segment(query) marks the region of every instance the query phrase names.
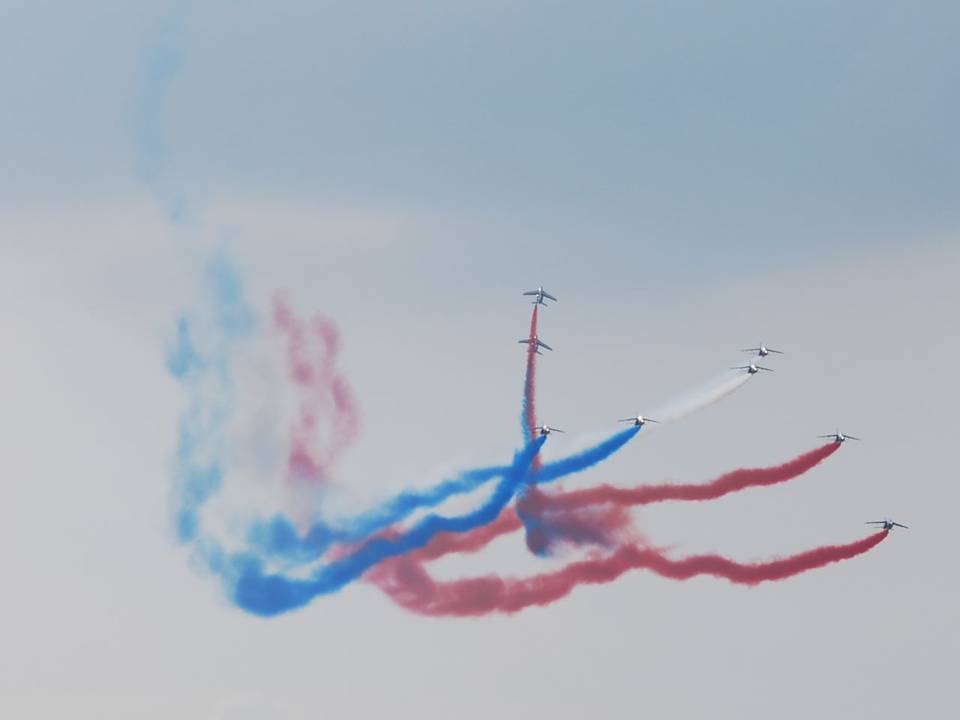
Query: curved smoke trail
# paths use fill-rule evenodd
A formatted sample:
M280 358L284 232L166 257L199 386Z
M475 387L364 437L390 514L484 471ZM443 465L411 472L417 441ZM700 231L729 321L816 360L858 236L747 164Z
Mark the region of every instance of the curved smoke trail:
M304 580L279 573L266 572L260 557L250 553L237 553L228 562L229 570L224 576L235 604L252 613L263 616L272 616L303 606L319 595L335 592L387 559L405 554L429 543L439 533L465 533L495 520L513 497L545 440L541 437L534 440L516 455L509 471L497 486L490 499L474 511L455 517L430 515L395 537L378 537L368 541L355 551L325 564Z
M468 532L495 519L513 496L546 438L537 438L517 454L489 500L473 512L454 517L430 515L396 537L372 539L353 552L328 563L313 572L309 578L301 579L267 572L259 555L249 552L227 553L217 541L203 532L200 513L204 504L219 490L225 472L222 464L225 424L232 408L231 349L248 335L254 326L253 315L245 304L238 279L226 262L219 260L211 265L210 277L214 287L214 308L219 339L207 354L200 353L192 341L189 320L179 323L177 344L168 358L168 366L190 390L191 403L181 422L176 474L178 482L174 495L177 532L182 542L191 544L207 569L220 576L233 600L239 607L260 615L274 615L304 605L317 595L334 592L384 560L424 546L438 533Z
M703 575L710 575L738 584L751 585L784 579L868 552L887 536L887 530L848 544L824 546L786 557L763 562L743 563L715 554L697 555L674 559L657 550L633 545L624 546L609 556L572 563L559 570L524 579L503 579L493 575L450 582L435 582L422 567L408 558L400 558L382 566L369 577L398 604L414 612L432 616L466 616L517 612L527 607L547 605L567 595L578 585L609 583L630 570L647 569L663 577L681 581Z
M639 432L641 428L636 426L632 426L618 432L594 446L559 460L543 463L538 471L530 473L529 483L537 485L548 483L567 476L578 473L590 468L607 459L619 450Z
M674 500L681 501L702 501L716 499L728 494L749 488L768 486L786 482L807 472L838 450L841 444L831 442L777 466L758 468L741 468L726 473L707 483L688 484L670 483L623 488L606 485L580 490L548 495L542 494L542 504L532 510L551 511L573 510L599 504L640 505Z
M330 479L334 465L355 440L359 430L359 413L350 387L345 377L337 371L336 364L341 346L339 330L332 321L318 314L308 324L301 321L282 297L276 296L273 305L273 324L286 340L286 354L290 381L302 392L295 421L291 431L290 448L287 464L288 482L322 484ZM325 442L318 442L322 436Z
M178 536L194 548L196 557L221 578L231 599L242 609L267 617L303 606L317 596L337 591L364 574L384 584L403 605L414 596L425 598L415 609L419 612L453 614L514 611L530 604L543 604L568 593L577 583L610 581L632 567L647 567L663 575L712 574L747 583L793 575L845 552L840 545L773 562L748 566L713 555L674 560L643 546L624 545L608 556L570 565L565 570L524 581L483 578L443 584L432 583L421 564L449 552L470 552L521 526L517 511L507 507L521 489L528 488L527 507L546 512L559 537L576 543L609 544L612 529L623 530L629 526L628 505L670 499L708 499L751 486L773 484L805 471L837 449L835 445L825 446L778 467L735 471L703 486L665 484L627 490L605 487L547 497L533 487L594 466L620 449L641 429L632 426L581 452L535 468L544 437L530 441L510 465L475 469L423 491L402 493L375 508L335 525L316 524L304 537L282 516L252 526L245 551L227 551L202 528L202 506L220 489L225 473L225 425L234 407L231 356L257 326L236 275L222 257L212 262L208 273L213 289L214 332L198 347L197 324L185 316L178 322L176 341L168 357L168 370L187 387L190 403L180 423L174 498ZM344 379L333 369L339 345L335 327L326 320L308 326L296 319L281 300L274 304L274 322L287 342L287 362L292 382L303 395L300 418L291 435L290 472L297 468L294 459L308 457L310 479L322 479L351 437L357 415ZM468 492L499 477L490 499L473 511L453 518L432 514L404 530L393 527L416 509L435 505L455 493ZM329 444L319 453L306 445L319 415L333 416ZM535 419L535 359L531 359L525 388L524 427L532 427ZM266 561L270 556L296 560L303 565L297 575L272 570ZM333 542L346 546L329 560L320 562ZM306 342L311 336L323 350L311 359ZM571 510L590 514L562 515ZM531 327L536 331L536 308Z
M175 457L174 522L178 538L185 543L197 543L205 548L215 544L201 535L199 514L204 504L219 490L224 474L222 459L225 440L225 427L233 406L233 381L230 357L235 347L246 340L254 328L253 314L245 301L239 279L227 261L217 256L209 264L207 270L213 313L213 331L204 352L198 349L191 321L186 316L179 319L177 343L168 355L167 366L171 373L187 389L188 405L179 422L177 447Z
M335 526L317 525L301 539L292 524L280 517L268 522L255 523L250 531L252 551L228 555L211 535L203 533L200 515L205 504L219 491L225 475L226 427L234 406L232 358L239 345L248 340L256 326L255 315L247 304L239 277L223 256L217 256L207 269L213 319L204 337L204 350L197 348L196 323L185 315L178 320L176 340L167 357L167 369L186 388L189 404L180 421L175 462L175 486L172 500L176 533L182 542L192 544L208 569L229 580L242 574L237 568L249 567L255 554L265 550L275 554L308 554L307 560L316 561L333 542L358 542L406 517L415 510L438 504L452 495L470 491L495 478L502 478L491 499L479 511L460 520L431 516L414 526L401 540L391 541L393 547L417 547L439 531L470 531L480 520L493 519L511 498L544 440L539 437L518 454L513 464L471 470L427 490L402 493L379 506ZM292 372L303 380L302 387L313 387L313 366L306 363L294 324L284 305L275 306L278 325L292 332L287 354ZM348 567L348 561L342 558L333 569L328 569L322 581L332 588L329 578ZM367 547L353 561L362 573L364 559L373 551ZM327 353L322 363L331 363L336 353Z
M377 506L353 517L330 522L316 521L302 534L293 523L283 516L276 516L270 520L253 522L248 533L248 541L253 549L265 558L282 558L288 562L301 563L313 562L324 555L333 545L357 543L402 521L418 510L436 506L455 495L472 492L491 480L504 475L510 466L491 466L467 471L455 478L443 481L433 487L420 491L405 491Z
M655 417L662 423L674 422L686 417L719 401L745 384L753 376L745 372L739 372L734 375L726 373L700 387L672 400L662 407L651 412L651 417Z
M317 317L311 325L298 319L284 300L277 296L273 308L273 322L285 341L285 355L290 381L302 393L298 417L292 432L288 468L288 478L322 479L329 476L333 461L352 438L358 413L351 402L337 401L336 387L344 388L340 397L351 398L346 380L334 371L340 337L333 322ZM473 492L492 480L505 477L511 466L500 465L468 470L425 490L403 492L371 509L352 517L328 521L315 519L304 532L293 521L282 515L251 521L246 538L250 551L260 555L262 560L278 559L288 565L303 565L316 562L336 544L351 544L360 542L404 520L416 511L436 506L455 495ZM546 483L573 472L584 470L615 452L634 433L631 429L572 456L550 463L541 474L528 473L524 482ZM324 416L332 428L332 451L319 452L312 446L319 416ZM523 393L528 409L534 413L535 393L532 373ZM185 319L179 329L181 339L187 337L189 326ZM528 351L530 367L535 371L535 353ZM536 307L530 331L536 333ZM320 347L311 352L311 337ZM336 432L337 427L348 428L349 432ZM530 468L539 461L536 454Z
M629 515L617 511L633 506L668 501L707 501L749 488L768 486L785 482L805 473L834 453L841 446L837 443L828 443L777 466L760 468L742 468L727 473L707 483L689 484L667 483L626 488L605 485L569 492L551 494L543 493L529 494L523 510L524 525L536 528L534 541L528 532L528 545L539 554L547 554L552 545L561 541L579 544L586 542L611 547L630 525Z
M300 533L293 522L282 516L275 516L269 520L253 522L247 538L251 548L266 559L277 557L296 564L316 561L336 543L355 543L384 530L402 521L417 510L436 506L455 495L472 492L495 478L504 477L512 466L491 466L470 470L426 490L404 492L370 510L351 518L334 521L317 521L304 533ZM522 492L526 494L533 490L530 484L543 484L589 468L604 460L621 447L637 432L639 428L629 428L593 447L569 457L544 465L538 474L528 470L523 479Z
M745 489L768 486L800 476L834 453L840 446L831 442L779 465L763 468L741 468L726 473L707 483L642 485L634 488L617 488L609 486L557 493L540 493L536 499L528 502L527 511L532 514L581 510L597 505L610 504L627 506L669 501L697 501L713 499ZM411 555L411 560L418 563L429 562L448 554L477 552L499 537L514 532L525 525L515 512L506 512L493 523L465 535L448 536L440 534L428 545ZM591 516L586 520L576 513L573 517L583 522L583 527L574 525L572 520L566 519L568 533L578 531L592 539L592 544L609 545L611 538L624 529L619 515L603 516ZM559 539L572 539L559 532ZM603 527L603 521L610 523Z

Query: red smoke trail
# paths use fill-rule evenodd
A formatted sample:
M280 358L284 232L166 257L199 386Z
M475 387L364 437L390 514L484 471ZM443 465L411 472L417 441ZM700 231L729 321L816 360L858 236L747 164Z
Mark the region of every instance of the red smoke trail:
M689 484L666 483L654 485L643 485L632 488L619 488L607 485L552 495L540 494L542 504L530 506L530 512L572 510L603 503L626 506L647 504L672 500L687 501L701 501L715 499L731 493L753 487L769 486L787 481L805 473L838 450L841 444L832 442L801 455L781 465L762 468L743 468L731 471L707 483Z
M514 508L507 508L496 520L469 533L439 533L424 547L407 555L414 563L423 563L438 559L449 554L466 553L474 553L481 550L499 537L515 532L524 526ZM609 542L591 536L581 539L581 542L610 545ZM606 526L616 524L610 519L596 522L598 526ZM616 513L622 514L623 510L615 507Z
M288 457L288 477L291 481L304 480L314 483L322 483L328 479L333 466L355 438L359 428L359 414L347 381L334 367L341 348L339 332L334 322L317 314L308 324L297 317L281 296L274 299L274 324L285 337L288 370L292 383L301 390L297 418L291 431L290 451Z
M591 558L570 564L560 570L523 579L503 579L493 575L450 582L435 582L423 567L408 557L389 561L367 576L398 604L417 613L434 616L443 615L461 616L482 615L495 612L512 613L533 605L547 605L567 595L578 585L609 583L630 570L645 568L669 579L684 580L701 575L713 575L737 584L754 585L762 582L783 580L797 574L861 555L879 544L889 532L882 531L849 544L825 546L787 557L764 562L742 563L714 554L672 559L658 550L632 545L624 546L609 556Z
M767 486L784 482L805 473L831 455L840 447L840 443L829 443L801 455L781 465L763 468L742 468L727 473L708 483L643 485L635 488L619 488L607 485L571 492L551 494L530 491L524 499L522 509L529 529L527 543L532 551L543 554L549 551L551 543L558 540L577 542L591 541L595 544L610 545L629 528L629 516L625 513L599 513L595 506L607 504L621 508L671 500L688 501L710 500L751 487Z
M535 403L536 397L536 368L537 346L535 342L538 331L538 311L539 305L535 304L532 313L528 338L530 341L527 346L527 360L524 385L523 407L524 439L529 442L537 422ZM540 466L540 459L538 455L533 462L531 470L536 471Z
M536 406L536 361L538 348L535 341L538 334L538 311L539 305L535 303L533 309L528 337L527 360L525 376L523 405L524 409L523 418L525 440L530 441L537 425ZM533 553L540 554L546 551L548 544L548 538L538 524L528 523L526 529L526 540L528 548ZM527 486L519 494L517 500L517 509L522 514L526 513L527 502L539 503L542 493L533 486ZM538 454L531 464L530 472L535 473L540 469L542 461Z
M506 510L494 521L467 533L460 534L454 533L439 533L424 547L405 556L416 563L428 562L452 553L471 553L481 550L498 537L514 532L523 526L520 519L514 510L511 508Z
M527 491L523 512L533 515L559 515L546 519L551 529L558 523L557 539L575 540L578 533L596 544L610 546L615 538L622 538L629 525L629 517L619 513L604 515L583 513L594 509L593 505L606 503L622 507L674 500L700 501L714 499L736 491L783 482L801 475L828 457L839 448L839 444L831 443L803 454L781 465L765 468L742 468L726 473L707 483L646 485L633 488L616 488L608 486L550 494L531 488ZM496 538L513 532L523 526L514 509L508 509L494 522L465 534L439 534L425 547L410 555L415 562L426 562L453 553L467 553L479 551Z

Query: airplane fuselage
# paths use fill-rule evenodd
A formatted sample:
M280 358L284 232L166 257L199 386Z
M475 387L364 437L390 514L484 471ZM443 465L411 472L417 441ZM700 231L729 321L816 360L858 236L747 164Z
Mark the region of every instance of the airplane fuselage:
M848 436L841 432L838 429L835 433L826 435L818 436L826 439L832 439L835 443L839 444L851 439L856 440L860 440L859 437L852 436Z
M533 304L547 305L546 301L547 299L556 301L555 297L546 292L544 288L541 286L534 290L529 291L522 293L525 295L534 297Z

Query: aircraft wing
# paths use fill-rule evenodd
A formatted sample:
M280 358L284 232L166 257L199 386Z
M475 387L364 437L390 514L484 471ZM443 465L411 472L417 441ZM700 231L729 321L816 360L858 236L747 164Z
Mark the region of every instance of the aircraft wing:
M545 343L539 340L537 340L537 345L544 348L552 351L554 349Z
M905 529L909 529L908 526L898 523L894 522L892 524L895 526L900 527Z
M527 291L522 293L525 296L530 296L539 295L539 291Z
M517 343L524 344L528 344L532 341L529 339L522 339L517 341L519 342Z
M773 369L762 366L757 365L756 367L760 370L769 371L773 372Z
M782 354L784 354L783 351L767 348L767 351L771 353Z
M557 301L557 298L549 294L550 293L543 292L542 294L543 296L552 300Z
M759 352L761 348L747 348L745 349L741 349L741 352Z
M845 438L847 439L851 439L860 441L862 439L861 438L853 436L848 435L844 435Z

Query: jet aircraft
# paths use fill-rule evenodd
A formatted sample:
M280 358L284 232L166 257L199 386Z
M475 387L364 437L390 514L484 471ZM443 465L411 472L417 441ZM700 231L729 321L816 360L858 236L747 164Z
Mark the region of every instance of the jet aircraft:
M659 421L638 414L638 415L629 418L621 419L617 422L622 422L631 423L638 427L642 427L645 423L649 422L654 423L659 423Z
M908 526L895 522L889 519L887 519L880 521L869 521L865 524L872 525L877 525L882 526L883 530L890 531L895 527L901 527L899 528L909 529Z
M774 371L770 368L760 366L755 363L751 362L750 364L743 366L737 366L730 369L739 370L746 370L750 374L756 374L759 370L770 371Z
M551 351L554 349L540 340L537 336L533 336L532 338L522 339L518 341L518 343L531 345L534 347L537 354L542 355L539 348L544 348Z
M527 291L522 294L526 296L536 296L532 304L540 304L545 306L548 304L544 301L547 299L557 301L557 298L546 292L542 286L540 286L535 290Z
M784 354L783 351L773 349L766 347L762 342L759 347L743 349L742 348L741 352L757 352L759 357L765 357L771 353L780 354Z
M860 441L861 438L853 436L847 435L837 430L835 433L817 436L818 438L833 439L837 444L842 443L849 439Z
M553 432L557 432L564 433L565 431L543 424L545 425L535 426L531 430L541 436L546 436Z

